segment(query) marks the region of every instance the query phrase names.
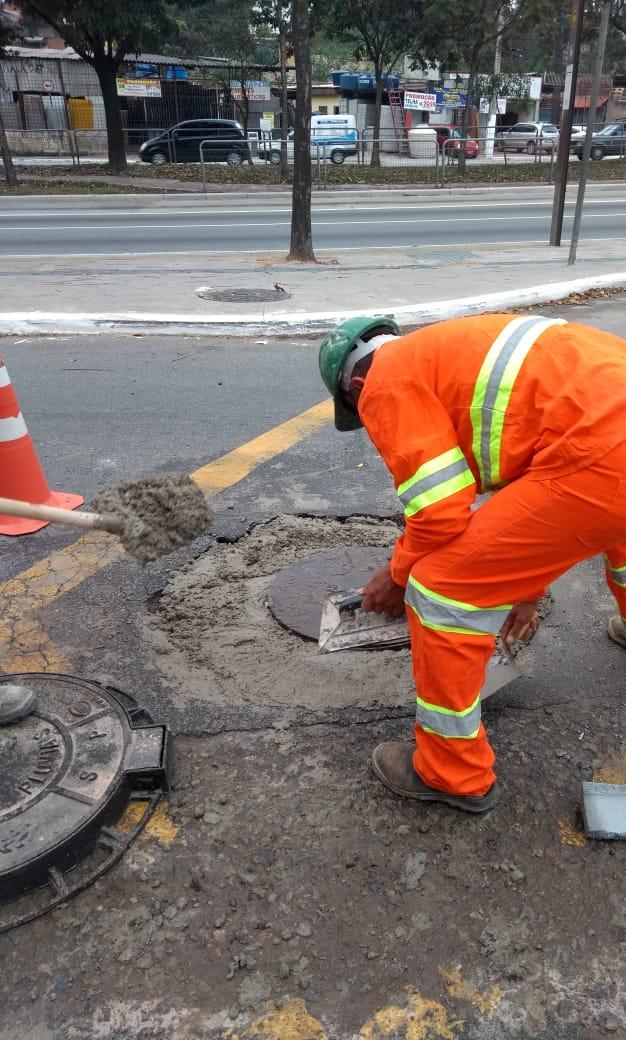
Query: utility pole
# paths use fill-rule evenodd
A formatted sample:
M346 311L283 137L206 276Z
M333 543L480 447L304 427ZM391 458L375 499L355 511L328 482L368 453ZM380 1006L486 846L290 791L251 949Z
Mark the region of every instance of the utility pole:
M577 82L583 22L585 0L573 0L570 23L570 33L567 54L562 116L556 171L555 188L550 236L550 246L560 246L567 181L573 113Z
M296 70L296 103L294 137L294 163L290 249L287 259L315 262L315 255L313 250L311 213L312 173L310 136L311 114L311 65L309 0L293 0L291 10L292 43Z
M497 78L501 70L502 46L502 32L501 30L502 18L501 11L498 15L498 33L496 37L493 73L494 71L494 83L490 100L490 105L486 132L485 149L485 158L492 158L494 153L495 133L497 118Z
M603 0L601 20L598 38L589 107L589 114L583 151L575 212L570 247L568 263L571 265L575 263L581 223L583 206L586 187L593 133L595 129L595 118L603 66L609 20L612 6L611 0Z

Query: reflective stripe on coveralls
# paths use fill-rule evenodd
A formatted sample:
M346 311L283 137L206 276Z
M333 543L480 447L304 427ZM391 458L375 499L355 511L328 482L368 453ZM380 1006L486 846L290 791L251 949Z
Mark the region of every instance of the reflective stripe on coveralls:
M409 576L405 601L417 616L423 626L439 631L474 636L489 636L498 632L511 608L510 604L492 608L481 608L442 596L417 581L413 576ZM416 723L428 732L436 734L444 738L475 739L479 729L481 718L480 695L478 695L469 707L457 710L441 707L428 702L417 696Z
M626 566L619 567L615 568L611 566L605 556L605 563L608 574L614 583L619 586L626 587Z
M398 496L405 506L404 515L410 517L427 507L438 502L476 482L460 448L457 446L423 464L412 477L397 487Z
M508 613L512 608L512 603L495 607L483 608L449 598L441 595L423 585L410 575L406 590L405 601L418 617L422 625L435 630L473 636L484 636L495 635L500 629Z
M416 723L426 731L448 739L474 739L478 732L481 720L481 714L480 693L475 700L467 709L460 711L440 707L425 701L417 695L416 714Z
M505 415L518 373L528 352L543 332L551 326L566 324L563 319L546 319L538 316L517 318L508 323L493 343L483 363L475 386L470 415L473 431L473 452L480 475L482 490L494 489L500 485L500 456Z

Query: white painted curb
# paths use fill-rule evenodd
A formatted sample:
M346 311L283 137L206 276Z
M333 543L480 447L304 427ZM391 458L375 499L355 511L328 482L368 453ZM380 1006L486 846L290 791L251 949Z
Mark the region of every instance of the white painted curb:
M460 316L503 310L561 300L572 293L599 288L626 288L626 272L614 272L601 275L476 296L390 308L382 304L378 307L328 312L275 312L267 314L255 313L236 316L129 312L112 313L50 312L37 311L21 312L0 312L0 334L86 334L118 332L122 333L197 334L243 337L260 333L277 336L325 333L349 317L382 315L393 316L401 327L411 327Z

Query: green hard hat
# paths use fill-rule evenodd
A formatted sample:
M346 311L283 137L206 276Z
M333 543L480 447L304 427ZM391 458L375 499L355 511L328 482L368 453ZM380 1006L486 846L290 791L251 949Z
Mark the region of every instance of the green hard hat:
M400 335L400 329L393 318L383 315L371 317L356 317L346 320L324 338L321 343L319 353L319 366L322 379L326 386L333 396L335 409L335 427L341 431L354 430L362 426L358 413L344 404L339 391L339 382L342 368L348 356L360 338L372 339L372 335L385 334Z

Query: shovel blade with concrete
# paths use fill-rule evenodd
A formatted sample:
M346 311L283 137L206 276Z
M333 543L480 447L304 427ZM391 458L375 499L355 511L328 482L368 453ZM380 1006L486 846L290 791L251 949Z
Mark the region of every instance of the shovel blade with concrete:
M318 648L320 653L330 653L347 649L392 649L410 645L409 630L405 615L399 618L365 612L361 609L362 596L356 593L341 592L330 596L325 602L322 610ZM481 690L482 701L523 674L519 666L513 658L496 651L488 662L485 681Z

